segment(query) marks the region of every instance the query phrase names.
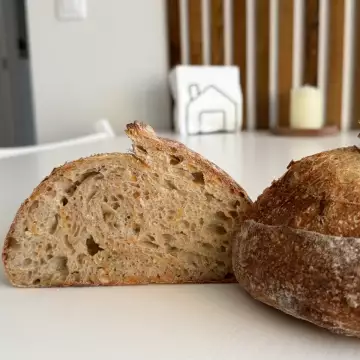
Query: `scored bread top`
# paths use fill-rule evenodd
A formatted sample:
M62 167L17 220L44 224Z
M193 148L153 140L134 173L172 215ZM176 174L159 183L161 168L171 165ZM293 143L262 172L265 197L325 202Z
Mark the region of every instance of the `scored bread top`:
M309 156L288 165L288 171L261 194L255 203L249 217L254 220L268 225L284 225L295 228L309 230L331 235L360 237L360 151L356 146L336 149Z

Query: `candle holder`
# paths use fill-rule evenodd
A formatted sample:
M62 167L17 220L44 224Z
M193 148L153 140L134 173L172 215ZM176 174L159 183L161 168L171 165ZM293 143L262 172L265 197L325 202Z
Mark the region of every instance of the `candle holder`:
M303 136L310 137L327 136L336 135L339 131L338 127L335 125L331 125L329 126L325 126L321 128L317 129L299 129L288 127L278 127L271 129L271 131L274 135L285 136Z
M290 116L289 127L276 127L272 132L277 135L294 136L323 136L336 134L339 130L337 126L333 125L324 125L323 98L323 92L320 88L308 85L307 85L291 89L290 96Z

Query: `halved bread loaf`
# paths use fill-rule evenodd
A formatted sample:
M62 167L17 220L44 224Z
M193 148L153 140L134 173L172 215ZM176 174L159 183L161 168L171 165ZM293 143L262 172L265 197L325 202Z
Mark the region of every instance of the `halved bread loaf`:
M253 297L298 318L308 321L337 333L360 337L360 150L356 147L347 147L320 153L289 164L288 170L283 177L273 183L255 202L234 241L233 254L234 271L239 282Z
M127 134L132 139L134 153L126 154L117 153L98 155L68 163L54 170L35 190L20 208L6 238L3 251L3 259L9 280L13 285L29 287L52 286L137 284L155 283L234 282L231 260L231 243L234 233L240 226L243 214L251 203L244 190L219 168L178 142L158 138L151 127L138 123L127 125Z

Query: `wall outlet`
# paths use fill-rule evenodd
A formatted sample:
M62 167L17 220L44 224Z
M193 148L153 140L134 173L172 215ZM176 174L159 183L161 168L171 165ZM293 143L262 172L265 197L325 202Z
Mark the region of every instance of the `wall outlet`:
M77 21L85 19L87 16L87 0L55 0L55 6L56 16L59 21Z

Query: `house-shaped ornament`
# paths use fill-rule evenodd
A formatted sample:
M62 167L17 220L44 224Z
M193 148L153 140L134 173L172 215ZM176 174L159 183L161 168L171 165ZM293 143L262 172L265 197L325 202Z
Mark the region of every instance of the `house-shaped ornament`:
M242 122L242 95L240 86L239 71L237 67L231 66L177 66L170 72L170 84L175 102L174 115L176 130L183 134L195 134L219 132L234 132L241 128Z

